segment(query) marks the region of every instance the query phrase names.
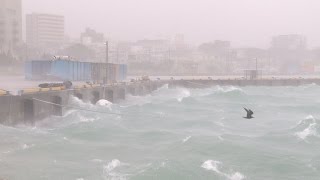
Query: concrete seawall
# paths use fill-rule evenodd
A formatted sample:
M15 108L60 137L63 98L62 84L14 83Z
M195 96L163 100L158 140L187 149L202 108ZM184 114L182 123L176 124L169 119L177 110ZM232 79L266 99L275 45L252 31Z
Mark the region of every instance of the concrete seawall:
M64 106L68 106L70 97L74 96L82 100L82 101L94 104L101 99L105 99L111 102L116 103L122 100L125 100L127 94L131 94L135 96L140 96L148 94L162 86L168 82L162 81L149 81L145 82L140 82L102 86L87 86L77 87L73 89L62 90L60 89L47 89L44 91L37 88L34 90L28 90L24 92L21 92L21 95L4 95L0 96L0 124L8 125L25 124L33 125L37 121L52 115L58 116L62 116L68 108ZM51 103L44 103L49 102Z
M10 125L23 124L28 124L32 125L37 121L52 115L59 116L63 115L67 108L71 96L77 97L85 102L89 102L94 104L101 99L105 99L111 102L115 103L126 99L126 95L130 94L134 96L140 96L148 94L157 89L165 84L168 84L170 88L178 87L195 88L203 88L218 85L225 86L223 85L242 86L296 86L314 83L320 85L320 79L271 79L249 80L239 80L234 79L214 80L206 79L208 80L186 80L148 81L118 84L105 86L83 86L72 89L65 90L61 89L45 89L21 92L21 95L4 95L0 96L0 124ZM45 102L51 102L49 103L43 103Z

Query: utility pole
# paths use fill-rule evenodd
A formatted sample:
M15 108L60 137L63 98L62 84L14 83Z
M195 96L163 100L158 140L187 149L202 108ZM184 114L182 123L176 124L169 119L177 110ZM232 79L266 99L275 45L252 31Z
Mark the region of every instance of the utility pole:
M259 78L258 65L258 58L256 58L256 78Z
M119 63L119 45L117 43L117 52L116 56L117 54L116 58L116 60L117 58L116 63Z
M108 48L109 44L107 40L105 44L106 46L106 63L105 61L106 65L106 76L104 81L106 81L103 83L107 84L109 81L108 82L109 76L108 71L109 65L108 67L109 59L109 46Z
M106 46L106 62L108 65L109 61L109 47L108 46L109 44L107 40L105 44Z
M26 44L25 49L25 61L28 61L28 44L26 42L25 46Z
M229 60L230 56L229 58L230 54L228 53L230 53L228 49L225 53L225 64L226 62L225 67L225 74L227 75L231 75L229 74L228 74L230 69L229 65L230 67L230 61L229 63L230 59Z

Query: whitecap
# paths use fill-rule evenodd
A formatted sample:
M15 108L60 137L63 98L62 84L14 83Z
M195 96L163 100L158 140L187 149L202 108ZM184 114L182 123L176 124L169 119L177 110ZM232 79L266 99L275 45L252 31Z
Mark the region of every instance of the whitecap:
M310 119L315 120L315 119L312 115L308 115L305 119Z
M29 145L25 144L23 144L22 147L23 150L26 150L34 146L34 144Z
M298 122L295 126L291 127L293 129L298 128L306 124L313 123L315 123L315 119L312 115L308 115L308 116Z
M71 105L75 105L81 107L91 108L95 106L94 105L90 103L87 103L76 97L72 96L71 96L69 100L69 101Z
M80 116L80 122L93 122L96 120L93 118L87 118Z
M215 91L225 93L235 92L239 92L244 93L243 89L242 89L238 87L232 86L220 87L222 86L217 86Z
M211 94L213 95L224 96L244 96L248 94L242 89L238 87L231 86L227 86L221 87L222 86L218 86L214 89L213 89Z
M219 172L218 167L219 164L221 164L221 162L212 160L208 160L204 162L201 166L203 168L207 170L211 170L217 172Z
M155 91L153 92L159 92L157 91L165 90L169 89L169 84L165 84L159 88Z
M312 136L318 136L317 130L318 126L316 120L312 115L308 115L306 118L298 122L297 127L297 129L301 129L299 128L303 127L305 128L301 131L295 133L295 137L296 136L300 139L305 140L309 137Z
M317 133L317 124L315 123L311 123L307 128L300 132L295 133L296 136L301 139L304 140L309 136L315 136L319 135Z
M233 91L238 92L236 91L240 92L244 92L241 88L232 86L228 87L223 91L226 92L235 92Z
M96 119L97 121L97 119L90 117L92 118L85 117L80 114L77 114L79 121L80 122L89 123L90 122L94 122Z
M123 165L123 163L122 163L117 159L115 159L113 160L106 165L103 166L103 170L104 178L107 180L124 180L126 179L126 175L121 174L113 171L115 170L115 169Z
M113 103L107 100L103 99L100 100L95 104L99 106L104 106L110 108L111 108L111 106Z
M181 89L181 91L180 91L178 96L177 99L179 102L182 102L183 99L191 96L191 92L187 89Z
M103 166L104 170L104 172L109 172L120 166L121 162L117 159L115 159L113 160L107 164L108 165Z
M308 116L298 122L297 125L302 125L306 124L310 121L313 123L315 123L316 120L315 119L312 115L308 115Z
M64 114L62 117L65 118L77 111L78 110L69 110L65 113Z
M218 137L220 141L224 141L224 140L220 134Z
M186 138L181 141L184 143L185 143L190 140L192 136L187 136Z
M29 146L27 144L23 144L22 146L22 150L23 148L24 150L28 148Z
M219 170L219 166L220 166L223 164L219 161L212 160L208 160L204 162L201 166L203 168L209 171L213 171L218 174L218 175L223 176L230 180L241 180L245 179L245 176L239 172L236 172L230 175Z
M245 176L238 172L234 173L230 178L232 180L241 180L245 178Z

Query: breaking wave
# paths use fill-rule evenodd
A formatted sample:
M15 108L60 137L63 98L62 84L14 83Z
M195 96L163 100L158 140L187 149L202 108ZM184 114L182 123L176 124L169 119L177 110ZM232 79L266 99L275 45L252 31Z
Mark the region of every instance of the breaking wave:
M318 131L319 127L315 118L311 115L309 115L304 119L300 121L295 129L297 129L297 131L299 131L294 134L300 139L305 140L309 137L319 137Z
M125 177L128 175L124 175L122 174L117 172L116 169L123 165L126 165L122 163L117 159L115 159L113 160L106 165L103 166L103 171L104 179L107 180L124 180L128 179Z
M184 143L185 143L190 140L192 136L187 136L186 138L181 141Z
M231 94L235 94L244 95L245 93L243 89L239 87L231 86L218 86L215 88L216 92L216 93Z
M103 99L99 100L96 104L97 106L106 107L107 107L111 112L112 108L113 103L107 100Z
M220 168L222 165L223 164L219 161L211 160L207 160L200 166L203 168L209 171L213 171L219 175L225 177L230 180L241 180L245 179L245 176L239 172L235 172L231 174L228 174L221 171Z

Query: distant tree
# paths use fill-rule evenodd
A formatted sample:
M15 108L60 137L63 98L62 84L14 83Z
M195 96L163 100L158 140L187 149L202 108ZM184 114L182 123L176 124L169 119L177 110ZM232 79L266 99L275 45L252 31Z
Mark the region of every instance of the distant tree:
M64 49L59 52L60 54L58 55L69 56L70 56L74 58L82 60L86 60L91 59L95 57L95 52L93 50L82 44L74 44L76 45L72 45Z

